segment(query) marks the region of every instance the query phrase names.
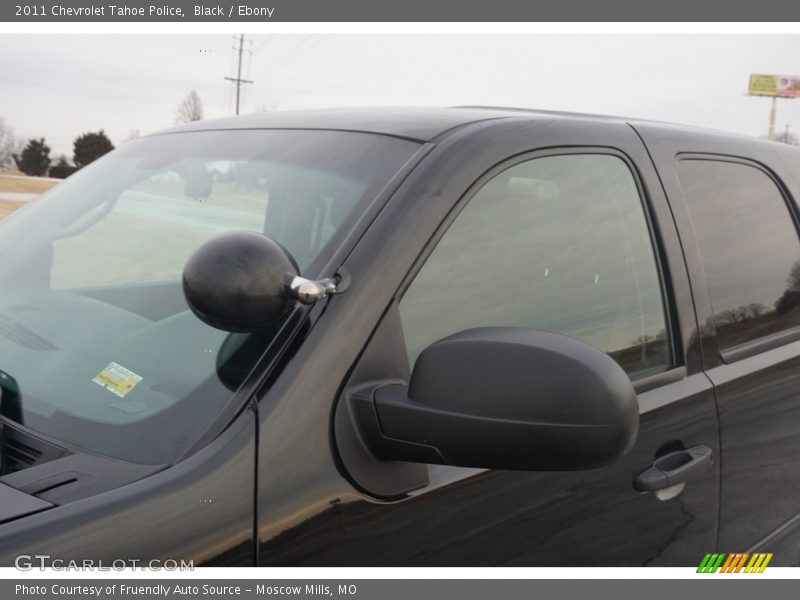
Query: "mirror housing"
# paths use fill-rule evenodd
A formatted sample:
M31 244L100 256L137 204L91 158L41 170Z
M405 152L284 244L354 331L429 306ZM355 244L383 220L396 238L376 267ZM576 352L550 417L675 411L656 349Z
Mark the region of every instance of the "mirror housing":
M252 231L238 230L224 233L216 236L199 247L188 260L184 268L182 281L185 298L192 312L208 325L229 332L245 333L259 331L269 327L287 314L294 302L289 285L298 275L299 270L293 259L280 245L263 235Z
M398 383L382 382L350 391L348 398L366 447L378 459L497 469L545 471L590 469L610 463L631 449L638 433L639 413L637 397L629 377L607 354L581 341L559 334L522 328L492 327L466 330L433 343L419 356L408 386Z
M184 181L184 195L196 200L211 197L214 181L212 173L208 171L205 165L201 162L193 162L186 167L183 171Z

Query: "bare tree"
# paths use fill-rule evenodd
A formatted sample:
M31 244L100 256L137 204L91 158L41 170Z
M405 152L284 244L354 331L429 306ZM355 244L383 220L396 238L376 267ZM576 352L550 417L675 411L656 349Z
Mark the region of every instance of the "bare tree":
M787 282L788 289L800 291L800 260L793 262Z
M201 120L203 117L203 110L201 101L196 91L192 90L183 100L179 106L176 113L175 124L187 123Z
M131 128L127 136L123 141L123 143L136 139L141 136L140 135L140 130L137 128Z
M800 305L800 261L795 261L792 266L790 274L787 279L787 288L775 304L776 313L783 314L793 310Z
M22 142L15 137L13 128L7 125L4 118L0 116L0 168L4 168L10 166L13 162L14 154L21 152L22 146Z

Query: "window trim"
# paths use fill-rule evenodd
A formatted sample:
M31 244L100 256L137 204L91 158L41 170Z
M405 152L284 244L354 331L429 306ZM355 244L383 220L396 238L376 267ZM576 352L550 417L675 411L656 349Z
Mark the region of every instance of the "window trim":
M700 161L737 164L757 169L772 181L782 198L793 223L796 234L800 243L800 213L796 202L788 188L777 174L765 164L754 159L735 155L697 152L680 152L675 155L673 170L688 210L689 201L683 188L678 169L680 161ZM795 326L765 335L731 346L723 348L720 344L715 325L713 333L714 345L723 364L730 364L796 341L800 339L800 326ZM701 244L689 208L689 219L703 270L703 284L711 306L714 306L707 280Z
M642 207L654 257L661 295L670 360L663 372L636 378L631 380L638 393L685 378L687 372L685 367L686 363L682 350L677 309L672 293L664 242L656 226L655 213L651 204L651 199L636 163L620 149L607 146L557 146L524 152L505 158L480 175L459 198L439 224L432 236L428 239L409 270L403 278L395 294L395 299L399 303L436 247L465 207L483 188L490 181L505 171L518 165L539 158L588 154L614 156L622 160L631 174Z

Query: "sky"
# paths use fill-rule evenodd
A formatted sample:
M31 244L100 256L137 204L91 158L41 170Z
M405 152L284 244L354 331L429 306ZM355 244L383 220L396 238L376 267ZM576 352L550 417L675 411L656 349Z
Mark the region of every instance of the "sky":
M662 120L760 136L767 132L771 100L746 95L749 73L800 75L800 36L772 34L737 35L729 34L484 34L385 34L245 35L242 76L255 82L244 86L240 112L345 106L496 105L608 114ZM0 39L0 114L20 138L45 137L54 154L72 155L72 140L83 132L103 129L116 145L125 140L135 128L143 134L172 126L180 100L195 89L203 104L206 119L234 114L233 85L223 77L236 75L232 35L140 34L105 35L91 34L1 34ZM777 129L800 133L800 100L778 100Z

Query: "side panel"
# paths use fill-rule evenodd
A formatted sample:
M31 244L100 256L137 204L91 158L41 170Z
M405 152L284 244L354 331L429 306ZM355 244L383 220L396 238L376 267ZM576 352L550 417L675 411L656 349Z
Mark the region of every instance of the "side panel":
M656 125L636 125L652 154L672 204L686 256L701 328L697 333L703 340L703 358L707 374L716 387L721 435L722 475L719 550L730 552L755 550L775 553L772 565L800 565L800 448L800 342L778 339L750 345L736 356L726 353L723 361L716 339L711 300L705 278L702 258L684 195L675 172L676 156L682 153L709 154L747 159L760 166L784 186L784 195L800 198L795 176L779 157L773 146L760 142L664 128ZM790 202L797 223L797 206Z
M107 566L117 559L136 559L145 564L152 559L192 560L196 566L250 566L254 563L253 528L255 437L255 413L247 408L224 433L204 449L175 466L137 482L102 494L51 509L20 520L0 525L0 565L13 567L15 556L40 554L65 560L100 559Z
M687 277L672 218L658 180L642 144L626 124L521 119L473 126L459 131L439 146L401 187L345 263L353 282L346 293L332 297L302 346L260 402L259 502L259 565L579 565L697 564L705 552L713 550L717 536L718 466L675 498L664 502L633 490L633 480L651 465L657 454L678 444L706 444L718 453L715 405L710 383L700 369L699 345L689 334L697 329ZM477 178L506 158L539 148L567 146L618 148L632 158L651 204L651 221L658 235L666 281L674 296L671 316L679 366L669 379L640 394L641 430L636 448L622 460L604 469L571 473L540 473L430 468L430 485L394 503L377 501L351 484L338 461L332 429L335 404L352 379L403 377L367 348L370 337L426 245L442 233L440 226ZM372 366L353 371L355 364Z
M638 444L624 459L607 468L585 472L547 473L484 471L473 475L456 468L439 474L437 486L397 503L380 503L352 495L332 471L318 471L317 488L294 499L308 504L296 507L289 529L268 531L276 536L261 547L261 565L375 566L577 566L693 565L699 562L705 549L712 549L716 535L717 483L715 470L706 480L692 483L677 500L661 501L651 494L639 494L633 488L633 480L652 461L665 440L679 440L688 446L709 442L709 432L714 432L713 398L704 375L695 375L680 383L640 396L641 405L656 407L669 395L669 403L643 415ZM290 465L302 468L295 460Z

